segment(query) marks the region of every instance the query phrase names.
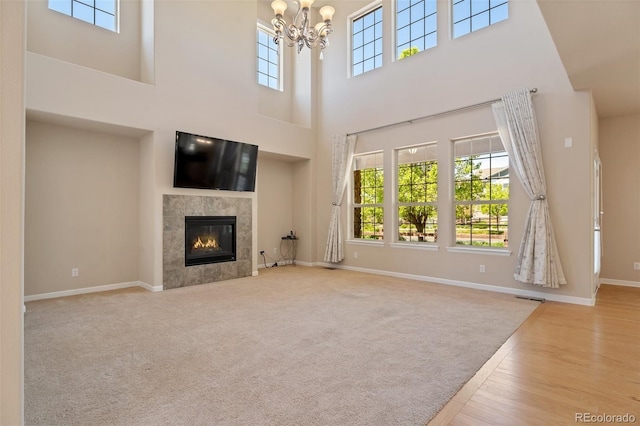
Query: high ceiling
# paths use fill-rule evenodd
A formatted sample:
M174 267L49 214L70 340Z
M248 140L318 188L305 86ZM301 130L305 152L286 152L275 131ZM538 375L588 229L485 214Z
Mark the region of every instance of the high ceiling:
M636 113L640 113L640 0L537 0L574 90L592 89L598 115L602 118Z

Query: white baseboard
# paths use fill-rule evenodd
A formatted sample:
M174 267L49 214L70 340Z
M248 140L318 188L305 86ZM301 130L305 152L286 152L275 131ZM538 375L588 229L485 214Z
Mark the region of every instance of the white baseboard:
M585 298L570 296L560 295L549 293L518 289L454 280L411 274L401 273L341 265L321 262L318 262L314 265L331 268L349 270L386 276L409 279L420 281L475 289L510 294L517 296L529 297L565 303L591 306L595 306L595 295L591 298Z
M23 301L26 302L62 297L99 292L108 291L133 287L140 287L152 292L162 291L162 286L152 286L146 283L138 281L119 283L76 289L61 291L40 294L25 296Z
M600 284L607 284L621 286L633 287L637 287L640 288L640 282L635 281L631 281L612 279L604 278L600 278L599 281Z
M296 260L292 262L291 260L284 261L280 260L281 261L277 261L279 267L280 266L291 266L291 265L295 266L297 265L310 267L316 265L313 263ZM258 269L263 269L267 267L271 268L273 264L273 262L267 266L263 263L258 264Z

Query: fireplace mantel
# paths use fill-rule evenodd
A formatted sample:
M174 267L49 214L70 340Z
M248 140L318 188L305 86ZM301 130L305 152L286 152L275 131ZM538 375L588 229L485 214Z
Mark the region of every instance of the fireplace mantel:
M252 199L248 198L175 195L164 194L163 199L163 290L181 287L209 283L252 275ZM236 216L236 260L227 262L202 265L185 266L184 252L185 248L185 216Z

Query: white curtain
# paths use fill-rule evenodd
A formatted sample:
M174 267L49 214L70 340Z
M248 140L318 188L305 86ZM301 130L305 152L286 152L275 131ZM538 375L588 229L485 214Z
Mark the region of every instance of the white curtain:
M514 276L517 281L552 288L557 288L566 282L559 256L550 218L546 190L546 186L536 119L529 89L523 89L505 94L500 101L494 103L492 107L499 133L510 159L510 168L519 179L531 200L522 240L519 251L517 266Z
M336 263L344 260L343 237L343 233L341 223L341 204L348 179L348 175L350 170L357 136L345 134L333 137L332 162L332 207L325 253L324 260L327 262Z

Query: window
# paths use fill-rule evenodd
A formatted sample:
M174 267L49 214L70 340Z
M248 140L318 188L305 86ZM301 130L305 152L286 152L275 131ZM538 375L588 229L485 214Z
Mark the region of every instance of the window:
M412 242L437 242L437 200L438 178L437 145L433 143L425 145L403 148L396 151L397 160L398 240Z
M509 162L508 156L498 135L491 134L475 138L454 141L454 180L456 245L491 247L508 247Z
M437 46L437 23L436 0L397 0L396 29L396 58L401 59L419 52Z
M456 38L504 20L508 18L508 0L453 0L453 37Z
M352 20L352 56L351 60L352 66L352 76L356 76L382 66L382 7L380 6L375 9Z
M353 237L359 239L371 239L378 240L383 239L383 224L384 216L383 212L384 192L383 153L380 152L376 153L365 154L354 157L353 170Z
M49 0L48 5L49 9L53 10L109 30L116 32L118 31L117 25L118 21L117 16L117 0Z
M278 90L282 90L281 81L281 55L280 45L276 44L274 40L275 34L273 31L258 23L257 32L257 79L259 84Z

